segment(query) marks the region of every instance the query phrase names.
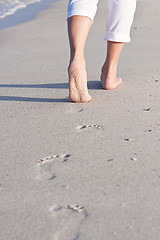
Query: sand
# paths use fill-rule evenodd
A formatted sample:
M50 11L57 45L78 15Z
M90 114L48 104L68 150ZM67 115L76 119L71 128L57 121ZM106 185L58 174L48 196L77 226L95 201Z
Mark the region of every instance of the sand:
M160 104L160 78L159 74L160 28L159 1L139 0L135 19L132 29L132 42L126 45L121 58L118 74L123 78L123 84L117 89L113 91L102 90L99 80L100 70L104 59L106 46L103 38L105 27L106 4L105 0L101 0L98 11L87 42L86 55L88 74L88 85L93 101L86 104L78 104L70 103L68 99L67 69L69 54L66 23L66 13L67 1L53 3L37 11L35 5L30 7L30 17L26 19L27 8L1 22L0 43L0 154L1 161L0 174L0 240L129 240L160 240L160 187Z

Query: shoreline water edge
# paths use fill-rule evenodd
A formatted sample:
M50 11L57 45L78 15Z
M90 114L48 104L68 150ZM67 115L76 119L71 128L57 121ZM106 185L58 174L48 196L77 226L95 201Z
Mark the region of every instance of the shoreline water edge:
M17 10L26 8L28 5L37 3L47 1L45 0L0 0L0 20L6 18L8 16L12 15L17 12ZM52 0L53 2L56 0Z
M0 19L7 17L8 15L12 15L13 14L19 9L25 8L30 4L36 3L41 1L43 0L0 0Z
M29 21L35 18L38 13L43 10L48 8L50 5L51 4L60 0L0 0L0 30L12 27L19 24Z

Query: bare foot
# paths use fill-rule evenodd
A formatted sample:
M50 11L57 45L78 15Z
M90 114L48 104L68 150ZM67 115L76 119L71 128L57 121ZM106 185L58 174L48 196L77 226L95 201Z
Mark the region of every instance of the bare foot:
M70 64L68 68L69 82L69 96L71 101L74 102L87 102L91 101L91 97L88 92L87 85L87 74L85 68L85 64L77 60L73 60Z
M102 84L103 89L108 90L114 90L119 85L122 83L122 79L120 78L116 78L116 74L107 74L107 73L102 67L101 77L100 77Z

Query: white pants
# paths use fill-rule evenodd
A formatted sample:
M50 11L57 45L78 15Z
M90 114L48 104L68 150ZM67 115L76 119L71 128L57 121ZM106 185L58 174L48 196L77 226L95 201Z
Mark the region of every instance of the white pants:
M108 41L123 42L130 42L130 29L133 21L134 15L136 8L136 0L107 0L108 2L108 14L106 24L106 35L105 33L104 39ZM85 16L89 17L93 22L97 9L97 5L99 1L100 0L69 0L67 19L72 16L75 15Z

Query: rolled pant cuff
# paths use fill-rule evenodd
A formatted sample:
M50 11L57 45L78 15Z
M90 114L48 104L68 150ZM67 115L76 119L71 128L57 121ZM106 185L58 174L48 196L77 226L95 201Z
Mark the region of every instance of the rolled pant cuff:
M122 33L116 32L106 32L105 37L104 35L104 40L118 42L130 42L131 41L130 36L127 35Z
M84 16L90 18L92 21L92 23L95 15L95 12L94 14L90 14L92 13L86 10L82 10L78 9L79 10L74 9L76 10L68 11L67 17L67 21L69 17L77 15L80 16Z

